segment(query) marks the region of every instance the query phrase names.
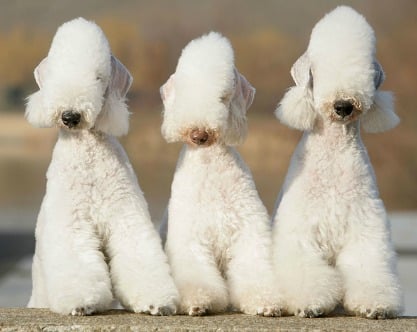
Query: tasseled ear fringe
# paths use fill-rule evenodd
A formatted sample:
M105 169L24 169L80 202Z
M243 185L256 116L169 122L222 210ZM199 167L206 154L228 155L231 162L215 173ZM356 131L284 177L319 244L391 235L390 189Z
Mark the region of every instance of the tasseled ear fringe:
M122 136L127 134L129 129L129 114L128 108L125 102L125 98L118 97L112 92L106 99L103 109L96 121L95 129L114 136Z
M293 128L304 131L313 129L316 117L313 105L313 101L310 89L306 87L293 86L286 93L276 109L275 114L282 123Z
M364 130L369 133L377 133L386 131L391 129L398 125L400 121L394 110L394 101L393 94L388 91L376 91L375 98L374 102L370 109L361 117L361 124Z
M42 95L41 91L37 91L28 97L27 100L25 115L26 118L30 124L36 127L43 128L48 128L53 126L53 119L50 118L50 114L46 113L44 108Z
M228 124L224 131L224 142L228 145L232 146L236 146L242 144L246 138L247 134L247 123L245 111L238 105L236 105L232 102L229 112Z

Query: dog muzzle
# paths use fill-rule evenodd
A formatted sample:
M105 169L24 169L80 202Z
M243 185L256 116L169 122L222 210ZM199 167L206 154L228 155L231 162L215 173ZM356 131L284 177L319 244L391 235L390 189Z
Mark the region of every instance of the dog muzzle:
M61 115L61 120L63 124L64 125L68 128L70 129L74 128L80 123L81 119L81 114L78 112L71 110L66 110L68 111L64 111Z
M335 113L341 117L344 118L351 115L354 109L354 105L348 100L337 100L333 105Z
M206 147L211 145L217 141L217 136L216 131L209 129L197 128L193 128L187 132L185 136L185 140L189 145L197 147Z

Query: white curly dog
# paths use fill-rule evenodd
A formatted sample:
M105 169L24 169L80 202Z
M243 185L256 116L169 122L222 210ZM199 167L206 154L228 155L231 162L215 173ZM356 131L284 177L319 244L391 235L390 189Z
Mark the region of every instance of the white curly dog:
M221 312L230 306L245 313L272 316L280 315L280 300L276 298L272 259L272 238L268 214L257 193L250 171L233 147L244 140L246 133L246 112L253 100L255 91L245 78L235 69L233 51L229 41L218 33L213 32L190 42L184 49L175 72L161 88L161 95L165 106L162 133L167 142L185 142L179 158L171 189L171 196L165 220L161 228L162 237L167 232L166 250L176 284L180 293L179 313L194 315Z
M291 73L296 85L285 94L276 112L277 117L286 125L305 131L295 151L282 189L277 202L275 215L273 219L274 258L279 283L284 293L289 312L304 317L314 317L329 313L342 301L347 312L360 316L377 319L395 317L401 312L402 298L396 270L395 254L390 238L390 230L384 205L379 195L375 177L368 155L360 136L360 125L366 132L381 132L392 128L400 122L393 109L392 93L378 90L384 79L384 72L375 57L375 38L373 30L362 16L349 7L338 7L317 23L312 32L308 49L297 61L292 68Z
M109 309L113 299L112 288L116 297L124 307L135 312L145 312L158 315L175 313L178 295L158 234L151 221L146 202L138 184L134 172L122 147L114 137L127 133L129 114L124 99L132 80L128 71L111 53L105 35L96 24L80 18L63 24L58 30L54 38L48 55L35 70L35 77L40 90L29 97L26 112L28 122L39 127L59 126L59 136L47 174L47 190L39 213L36 231L36 246L33 264L33 292L28 307L46 307L61 314L86 315Z

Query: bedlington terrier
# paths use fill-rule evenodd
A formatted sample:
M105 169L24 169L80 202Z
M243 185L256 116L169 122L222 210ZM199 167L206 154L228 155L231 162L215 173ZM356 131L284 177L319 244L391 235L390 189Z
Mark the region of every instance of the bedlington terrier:
M305 131L295 151L282 189L277 202L275 215L273 219L274 260L278 279L282 287L289 312L304 317L314 317L330 313L341 301L348 313L369 318L381 319L394 317L401 313L402 298L396 270L395 254L390 238L390 230L384 205L379 195L374 173L367 153L360 136L360 124L366 132L381 132L392 128L400 122L393 109L392 93L378 90L384 79L382 68L375 58L375 38L373 30L362 16L350 8L342 6L326 15L313 29L308 49L293 65L291 73L296 85L285 94L276 112L277 117L286 125Z
M179 158L171 189L171 196L165 220L161 229L163 234L168 226L166 250L174 278L180 293L179 313L191 315L200 315L225 311L230 306L245 313L272 316L280 316L280 300L274 291L274 279L272 257L272 239L268 214L259 197L249 170L233 146L240 144L246 136L246 112L253 100L255 91L246 79L235 69L233 51L229 41L218 33L212 32L189 43L182 52L175 72L161 88L161 96L165 107L162 128L162 133L167 142L185 142Z
M114 136L126 134L128 130L128 110L124 100L132 80L128 71L111 53L105 35L97 25L81 18L62 24L55 35L48 55L35 70L34 74L40 90L29 97L26 112L27 120L36 127L59 127L59 136L47 174L47 190L39 213L36 231L36 246L33 264L33 292L28 307L45 307L62 314L87 315L110 308L113 296L112 288L116 297L126 309L156 315L171 314L175 312L178 295L158 234L151 221L145 200L124 150Z

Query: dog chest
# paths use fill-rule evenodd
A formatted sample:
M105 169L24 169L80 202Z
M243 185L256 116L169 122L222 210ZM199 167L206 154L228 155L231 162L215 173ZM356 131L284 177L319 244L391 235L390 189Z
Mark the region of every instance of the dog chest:
M263 222L268 220L266 212L258 196L253 182L248 171L238 156L228 149L224 150L198 149L202 151L186 151L187 147L182 152L178 166L174 177L169 208L169 230L168 234L176 229L181 229L189 234L192 240L209 247L221 267L227 259L230 246L240 231L251 223ZM259 214L264 218L256 219ZM251 219L247 215L256 216Z
M105 210L111 208L113 202L117 202L121 195L135 194L136 190L134 184L136 180L130 165L120 144L113 138L104 134L85 132L77 133L61 133L54 150L53 157L47 175L48 180L47 187L48 193L62 199L79 210L93 222L98 224L106 221Z
M352 233L356 227L355 223L361 223L366 222L367 211L363 211L365 206L372 205L371 201L380 200L372 168L365 148L356 132L344 131L343 127L339 127L329 128L318 133L305 133L294 154L284 186L283 196L278 212L279 220L291 220L293 229L311 234L309 238L314 240L316 246L330 263L334 262L335 256ZM358 220L359 213L363 215L365 220Z
M337 124L323 124L323 128L311 133L305 133L295 152L290 168L293 178L300 177L300 182L305 188L306 194L310 194L310 202L318 198L322 200L334 198L338 205L350 205L352 201L361 196L364 198L375 195L376 182L366 149L361 140L359 133L359 123L348 126L344 126Z

